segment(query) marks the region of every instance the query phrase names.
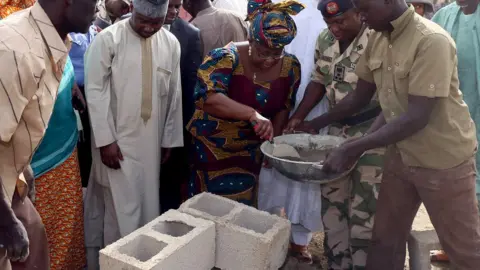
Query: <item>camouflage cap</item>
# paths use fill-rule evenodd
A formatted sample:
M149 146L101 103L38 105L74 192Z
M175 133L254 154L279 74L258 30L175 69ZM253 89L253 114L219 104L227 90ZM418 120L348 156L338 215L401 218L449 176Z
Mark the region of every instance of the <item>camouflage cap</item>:
M325 18L329 18L339 16L343 14L354 7L353 3L349 0L321 0L318 5L317 8L321 12L323 17Z
M406 3L411 4L424 4L425 6L425 12L434 12L434 6L432 0L406 0Z

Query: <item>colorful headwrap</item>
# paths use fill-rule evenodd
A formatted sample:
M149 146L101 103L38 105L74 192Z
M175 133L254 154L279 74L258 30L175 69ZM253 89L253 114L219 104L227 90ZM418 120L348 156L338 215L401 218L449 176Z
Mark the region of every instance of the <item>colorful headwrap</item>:
M249 0L248 5L248 12L247 21L250 21L249 34L252 39L265 45L270 48L282 48L290 43L296 35L297 29L296 25L293 19L290 15L296 15L306 7L296 0L287 0L275 4L268 0Z

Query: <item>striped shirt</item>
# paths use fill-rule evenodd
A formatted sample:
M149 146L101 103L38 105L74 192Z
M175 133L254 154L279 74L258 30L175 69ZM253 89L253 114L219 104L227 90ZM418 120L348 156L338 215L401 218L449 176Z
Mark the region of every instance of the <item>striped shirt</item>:
M27 190L27 186L23 176L24 169L30 162L33 154L44 135L53 108L62 74L68 54L69 41L63 41L38 2L32 7L11 15L5 19L0 21L0 146L0 176L2 180L2 186L6 199L10 205L16 187L20 196L25 197Z

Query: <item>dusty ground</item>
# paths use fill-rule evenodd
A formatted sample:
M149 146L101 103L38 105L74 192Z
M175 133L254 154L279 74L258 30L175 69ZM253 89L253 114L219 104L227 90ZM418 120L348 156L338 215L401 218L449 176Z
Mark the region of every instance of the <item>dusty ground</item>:
M314 262L313 265L309 265L303 264L294 258L290 257L287 261L285 265L281 270L310 270L327 269L327 264L326 259L323 255L323 233L318 233L314 235L311 245L310 243L310 252L312 253Z
M314 235L312 243L310 245L310 250L313 256L314 260L313 265L306 265L299 262L294 258L288 258L286 263L281 270L316 270L320 269L327 270L327 264L326 259L323 254L323 233L318 233ZM433 229L433 225L431 223L426 210L423 206L420 209L414 222L413 227L416 230L429 230ZM447 264L432 264L432 270L451 270L450 266ZM409 270L408 257L408 252L407 254L405 270Z

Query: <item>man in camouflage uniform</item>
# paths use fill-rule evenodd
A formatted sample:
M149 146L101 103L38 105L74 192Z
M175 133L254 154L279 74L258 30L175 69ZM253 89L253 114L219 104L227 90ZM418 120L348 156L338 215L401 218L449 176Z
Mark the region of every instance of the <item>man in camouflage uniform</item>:
M382 172L384 148L367 152L361 159L351 175L341 180L322 186L322 215L325 231L325 251L328 258L329 269L365 269L367 251L372 233L375 212ZM358 78L354 72L356 64L366 47L368 42L369 31L362 23L350 0L321 0L318 7L329 27L319 35L316 46L315 61L316 67L312 74L312 80L298 109L287 125L287 131L299 130L308 131L314 131L306 124L301 124L308 113L326 94L331 108L356 88ZM324 121L324 126L315 129L330 125L328 134L353 139L363 136L369 129L381 110L377 100L373 99L367 107L361 112L340 122Z

